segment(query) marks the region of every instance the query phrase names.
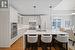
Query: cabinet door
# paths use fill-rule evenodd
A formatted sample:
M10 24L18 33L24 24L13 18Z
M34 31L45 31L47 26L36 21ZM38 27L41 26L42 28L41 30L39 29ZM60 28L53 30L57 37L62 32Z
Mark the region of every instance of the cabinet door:
M10 7L10 22L18 22L18 16L17 12L14 8Z

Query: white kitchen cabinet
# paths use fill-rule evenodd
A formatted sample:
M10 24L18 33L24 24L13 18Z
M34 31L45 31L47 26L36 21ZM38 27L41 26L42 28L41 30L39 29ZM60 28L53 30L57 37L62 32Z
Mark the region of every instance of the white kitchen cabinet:
M10 6L10 11L9 9L10 13L10 17L9 15L10 19L9 18L10 22L10 27L11 31L10 29L11 34L10 38L11 36L10 46L18 39L22 36L23 36L23 33L20 32L20 30L18 30L18 24L19 24L18 21L18 16L19 16L18 12L14 7ZM17 26L13 26L16 25L17 25Z
M17 24L18 20L18 12L12 7L10 7L10 21L11 23L16 22Z

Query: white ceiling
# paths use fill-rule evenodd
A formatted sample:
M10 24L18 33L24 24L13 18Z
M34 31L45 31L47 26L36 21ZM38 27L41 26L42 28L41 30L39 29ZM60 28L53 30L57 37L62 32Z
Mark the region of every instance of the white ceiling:
M55 10L75 10L75 0L64 0L58 5L56 5L58 6L53 9Z
M53 8L54 10L75 10L75 0L64 0L60 2L55 8ZM30 2L32 2L32 0L11 0L11 4L13 4L14 7L17 8L18 10L23 12L26 9L26 6L28 6L30 4ZM56 0L54 1L52 0L54 5L55 4L56 5L56 2L58 3L57 1L60 1L60 0ZM42 1L45 2L45 1L50 1L50 0L40 0ZM35 0L33 0L34 2ZM55 2L55 3L54 3Z

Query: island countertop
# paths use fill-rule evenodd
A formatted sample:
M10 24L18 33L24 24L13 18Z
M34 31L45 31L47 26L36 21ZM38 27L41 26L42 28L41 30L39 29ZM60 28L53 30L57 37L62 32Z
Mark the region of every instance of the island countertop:
M40 35L45 34L50 34L54 35L61 34L67 34L69 33L58 31L40 31L32 30L28 30L23 34L27 35L32 34L36 34Z

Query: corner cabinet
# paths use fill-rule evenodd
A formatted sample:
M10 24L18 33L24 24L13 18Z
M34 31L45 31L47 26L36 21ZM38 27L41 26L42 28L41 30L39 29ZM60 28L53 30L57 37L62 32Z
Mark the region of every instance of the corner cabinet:
M16 11L16 9L10 6L9 8L8 0L3 0L4 1L0 0L0 4L3 4L4 3L4 5L6 5L6 6L2 6L0 5L0 47L10 47L15 41L23 35L17 31L17 26L18 26L18 12ZM16 34L13 34L13 33L16 33ZM16 26L16 28L14 28ZM4 2L2 3L2 2ZM6 3L7 2L7 4ZM8 5L7 5L8 4ZM15 30L14 29L15 29ZM12 31L13 30L13 31Z

